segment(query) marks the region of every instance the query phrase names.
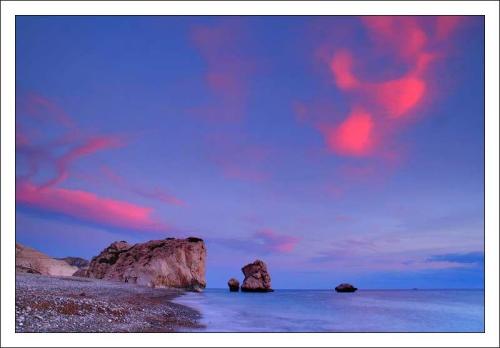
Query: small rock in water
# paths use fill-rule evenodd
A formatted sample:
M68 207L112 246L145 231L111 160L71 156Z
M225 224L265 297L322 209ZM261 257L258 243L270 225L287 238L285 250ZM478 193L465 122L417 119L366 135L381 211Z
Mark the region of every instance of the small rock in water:
M358 289L357 288L350 284L346 283L343 283L334 288L336 292L354 292Z
M232 292L238 292L239 290L239 285L240 285L238 280L234 278L230 278L228 282L229 290Z

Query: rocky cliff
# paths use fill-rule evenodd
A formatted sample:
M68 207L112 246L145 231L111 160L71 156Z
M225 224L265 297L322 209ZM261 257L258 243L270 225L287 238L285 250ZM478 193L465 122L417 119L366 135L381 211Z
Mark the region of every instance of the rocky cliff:
M67 262L54 259L36 250L17 243L16 244L16 272L30 273L54 276L72 276L78 269L77 267L69 265Z
M115 242L106 248L97 256L92 259L87 270L76 275L94 278L127 282L154 287L165 287L182 288L198 292L206 286L205 271L206 248L202 239L191 237L186 239L167 238L162 240L154 240L139 244L132 245L124 241Z

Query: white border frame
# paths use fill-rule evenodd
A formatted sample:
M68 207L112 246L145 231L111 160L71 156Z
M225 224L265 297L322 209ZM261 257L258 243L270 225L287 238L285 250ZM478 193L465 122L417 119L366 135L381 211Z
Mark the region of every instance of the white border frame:
M499 219L499 106L498 102L499 88L499 3L495 1L339 1L332 2L318 1L236 1L232 2L220 1L171 2L139 1L122 2L108 1L75 2L65 1L10 1L1 3L1 171L1 255L2 259L1 280L2 287L1 308L1 346L8 346L161 346L230 346L236 343L242 346L260 345L275 346L368 346L379 347L412 346L499 347ZM14 334L14 282L15 177L15 68L15 15L62 15L234 15L375 15L379 14L422 15L485 15L486 43L486 95L485 144L486 150L485 184L487 188L485 200L486 230L485 260L486 264L486 333L445 334L441 333L402 334L368 333L359 334L339 333L300 334L296 333L258 334L177 333L159 334Z

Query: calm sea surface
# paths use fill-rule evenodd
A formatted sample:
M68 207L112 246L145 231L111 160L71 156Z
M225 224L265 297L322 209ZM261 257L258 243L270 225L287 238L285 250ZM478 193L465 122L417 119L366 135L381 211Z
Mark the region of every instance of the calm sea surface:
M201 293L189 293L176 299L177 303L183 304L199 310L203 317L201 323L207 327L196 331L215 332L482 332L484 328L483 314L484 310L483 296L485 291L479 290L360 290L354 293L339 293L329 290L277 290L271 293L231 293L225 289L208 289Z

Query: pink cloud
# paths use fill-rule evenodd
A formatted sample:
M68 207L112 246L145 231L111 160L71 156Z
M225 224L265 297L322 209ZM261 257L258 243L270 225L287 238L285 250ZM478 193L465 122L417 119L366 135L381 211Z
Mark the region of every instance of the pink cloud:
M49 132L44 132L45 128L37 134L23 132L22 122L23 116L16 130L16 151L28 166L26 175L17 175L16 196L16 203L44 211L62 214L79 219L109 226L146 231L164 231L170 227L152 218L154 211L151 207L145 207L124 201L102 197L98 194L82 190L57 187L70 176L70 167L83 157L92 155L100 151L124 146L125 142L122 138L114 135L83 135L82 131L76 127L76 123L57 105L53 102L32 92L27 98L27 102L20 103L27 110L22 110L21 115L32 115L43 118L44 127L56 127L63 124L65 132L54 139L44 140L41 145L38 137L43 134L53 134ZM51 170L52 177L41 184L34 183L38 175L44 177L42 170L48 168L55 168L55 173ZM163 192L156 190L150 194L166 201L168 197ZM85 173L78 173L81 178Z
M346 50L340 50L335 53L330 63L330 68L333 75L336 83L339 88L343 90L347 90L355 88L359 86L359 81L353 73L353 58L350 52Z
M337 127L332 129L326 130L325 135L328 148L333 151L342 155L361 156L365 156L373 151L374 144L374 121L372 115L362 110L355 110Z
M249 40L248 32L239 20L233 18L220 22L216 25L207 25L194 27L191 32L191 39L206 64L206 69L203 76L205 84L211 93L211 99L204 105L189 109L191 114L203 117L203 119L217 125L235 125L240 128L227 135L213 133L206 138L208 156L226 178L252 182L261 182L267 180L270 176L269 172L264 169L262 165L268 155L268 151L262 147L248 142L244 135L243 122L247 115L248 97L253 74L256 66L256 62L250 51L246 51L246 47L243 43Z
M296 237L277 233L273 230L267 228L260 230L254 234L255 238L259 239L264 242L265 246L269 251L273 252L284 253L288 253L294 250L300 239Z
M444 40L450 37L458 28L464 21L466 17L460 16L438 16L436 22L436 36L438 40Z
M93 193L80 190L75 190L63 188L45 187L46 188L39 187L29 182L21 182L16 185L16 202L40 209L46 211L64 214L73 217L96 223L122 228L142 230L160 230L168 228L162 224L155 221L152 217L153 208L143 207L123 201L100 197Z
M299 121L310 123L322 133L327 148L338 155L356 157L380 156L385 158L389 147L393 147L389 152L394 153L394 146L390 143L395 140L395 135L402 126L409 124L398 121L423 111L424 102L429 96L430 79L436 74L429 74L429 68L432 63L444 56L446 47L437 43L444 38L449 38L461 23L463 17L435 17L435 27L427 25L429 21L417 17L399 16L368 16L360 18L366 32L372 43L367 54L355 56L347 48L336 48L333 53L328 53L325 49L321 50L323 63L327 62L330 74L334 79L336 87L346 95L351 111L339 121L339 113L320 106L309 106L295 103L294 108ZM388 56L396 63L407 67L399 76L373 81L360 67L366 66L371 57Z
M392 50L393 53L404 59L411 60L419 53L423 50L428 41L427 35L423 28L418 22L416 18L407 16L363 16L361 19L369 35L376 45L383 50Z
M159 188L148 189L144 188L138 187L128 182L121 176L107 166L101 166L101 171L107 179L117 186L123 189L129 190L134 193L140 196L150 199L156 200L169 205L186 206L185 202L179 198L163 189Z
M55 163L57 170L57 175L43 185L44 187L57 185L59 183L65 180L68 176L69 167L71 163L84 156L87 156L102 150L120 147L124 146L124 142L119 138L115 136L96 136L89 139L87 139L81 144L74 147L67 153L56 159Z
M405 76L398 79L383 82L374 86L373 89L376 102L381 106L387 115L397 118L405 115L421 101L426 91L426 81L419 77Z
M35 92L29 92L19 98L18 101L19 112L30 116L49 121L55 121L59 125L61 125L67 128L75 128L75 123L71 117L60 107L54 102Z
M240 43L245 36L244 30L240 27L238 22L233 20L212 26L199 26L192 29L191 36L193 43L206 63L206 71L204 75L204 81L213 94L213 100L206 105L194 108L191 111L211 121L219 121L230 122L239 121L244 118L247 101L249 77L253 69L254 63L246 52L242 51Z

